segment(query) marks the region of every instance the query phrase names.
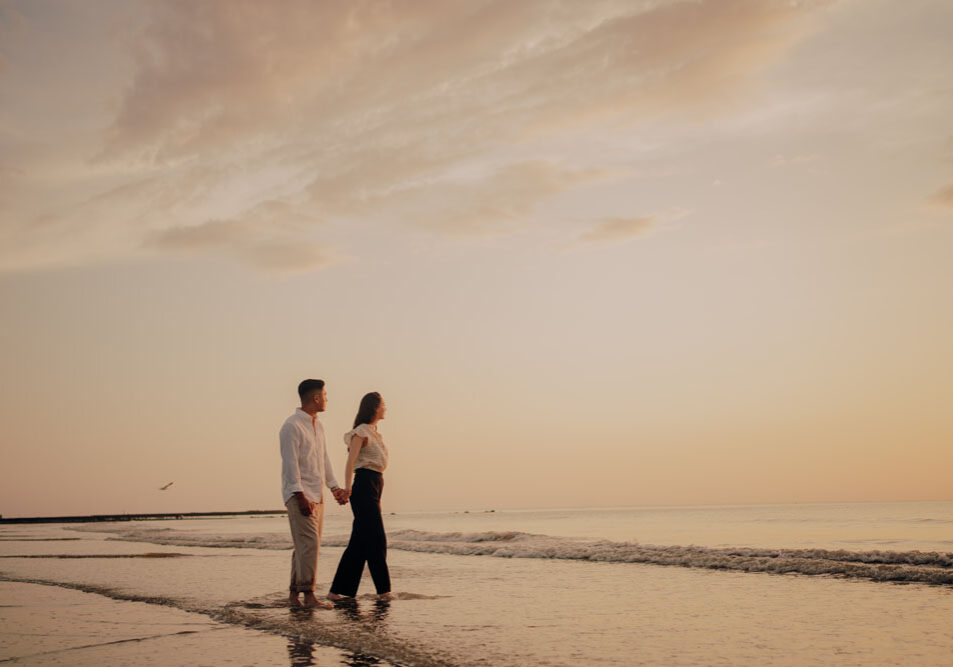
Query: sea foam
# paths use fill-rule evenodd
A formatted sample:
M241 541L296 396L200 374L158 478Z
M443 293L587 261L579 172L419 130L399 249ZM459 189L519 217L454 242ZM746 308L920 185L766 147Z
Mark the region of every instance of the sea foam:
M910 551L865 551L806 549L724 548L674 545L670 546L550 536L513 531L459 532L435 532L399 529L388 534L388 548L399 550L452 555L574 560L598 562L645 564L758 573L822 575L887 582L953 585L953 553ZM232 548L287 549L292 546L286 535L264 534L248 536L201 534L165 528L148 528L98 525L73 528L80 531L112 533L113 539L177 546ZM346 546L348 536L324 536L323 544L329 546Z

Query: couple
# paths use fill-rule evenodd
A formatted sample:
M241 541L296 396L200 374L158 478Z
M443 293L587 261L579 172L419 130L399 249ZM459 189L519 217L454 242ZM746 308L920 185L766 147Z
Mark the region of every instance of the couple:
M386 558L386 539L381 514L380 499L383 486L382 473L387 466L388 451L377 430L377 422L385 416L385 403L378 392L367 393L361 400L353 429L343 436L349 449L345 474L345 488L340 488L335 478L327 452L323 427L317 416L326 408L327 396L323 380L307 379L297 386L301 405L284 423L279 434L282 469L282 490L291 528L293 547L289 604L300 607L299 594L304 593L304 606L326 608L333 606L314 597L315 581L324 509L323 485L328 486L339 505L350 502L354 518L350 540L341 558L327 598L334 600L355 597L366 562L370 570L378 595L386 599L390 594L390 581Z

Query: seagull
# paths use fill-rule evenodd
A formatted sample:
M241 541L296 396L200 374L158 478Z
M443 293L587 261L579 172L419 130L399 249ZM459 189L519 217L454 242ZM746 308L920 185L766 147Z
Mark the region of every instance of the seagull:
M169 483L159 488L160 492L161 491L167 490L170 486L171 487L174 482L169 482Z

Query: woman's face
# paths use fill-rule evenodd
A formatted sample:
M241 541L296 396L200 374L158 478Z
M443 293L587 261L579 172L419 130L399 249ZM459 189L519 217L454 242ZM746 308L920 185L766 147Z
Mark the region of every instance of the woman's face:
M386 414L386 404L382 398L379 404L375 413L375 420L379 420L384 418Z

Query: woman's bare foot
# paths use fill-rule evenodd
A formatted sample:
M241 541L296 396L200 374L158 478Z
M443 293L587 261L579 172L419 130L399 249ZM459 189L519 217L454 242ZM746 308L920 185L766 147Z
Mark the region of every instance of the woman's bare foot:
M298 592L290 592L288 600L290 607L300 607L301 605L298 598Z
M350 599L350 597L331 592L329 592L326 597L330 600L337 601L339 600Z
M333 605L321 601L316 598L313 592L305 592L304 597L304 606L308 608L312 608L333 609Z

